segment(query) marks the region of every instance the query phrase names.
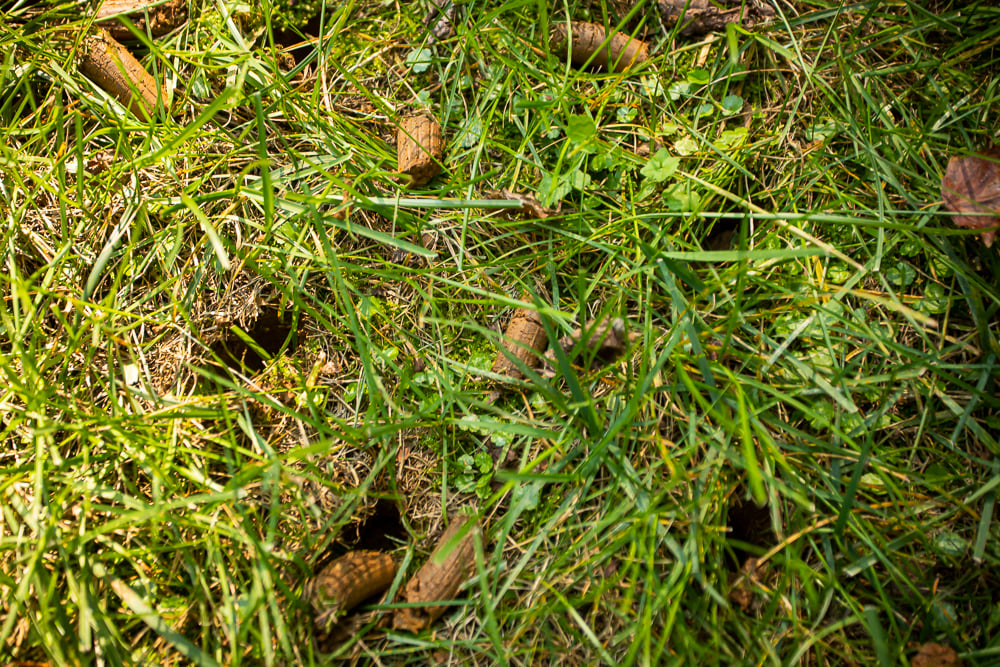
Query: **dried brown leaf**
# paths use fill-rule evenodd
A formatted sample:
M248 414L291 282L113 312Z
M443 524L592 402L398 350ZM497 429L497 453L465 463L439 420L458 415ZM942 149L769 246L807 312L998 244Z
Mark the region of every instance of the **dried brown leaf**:
M957 653L951 647L931 642L922 645L917 653L911 661L911 667L960 667L963 663L958 657Z
M994 147L983 152L983 154L964 158L951 158L941 184L941 193L946 209L959 214L951 219L958 226L976 229L995 227L1000 222L997 218L1000 214L1000 150ZM981 232L982 240L987 247L992 246L996 233L996 229Z

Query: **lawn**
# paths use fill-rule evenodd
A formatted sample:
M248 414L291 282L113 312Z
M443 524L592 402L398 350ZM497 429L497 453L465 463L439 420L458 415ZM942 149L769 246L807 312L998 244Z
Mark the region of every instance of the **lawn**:
M949 160L988 151L997 137L1000 102L1000 9L987 2L774 2L768 16L698 32L664 18L655 2L468 1L453 6L368 0L325 4L190 0L186 20L159 36L134 14L122 39L153 80L145 105L127 89L117 95L82 73L95 28L93 3L0 1L0 265L0 661L18 665L307 665L322 664L907 665L1000 665L1000 400L1000 255L977 230L956 226L940 189ZM464 513L481 523L458 548L461 575L441 618L416 631L393 622L416 608L406 585ZM317 575L360 550L383 551L390 585L349 614L310 603ZM648 43L646 60L583 55L550 35L570 31L569 21L590 21ZM415 115L440 123L443 148L427 184L400 175L397 154ZM612 356L589 334L618 319L622 341ZM536 351L505 338L509 323L531 320Z

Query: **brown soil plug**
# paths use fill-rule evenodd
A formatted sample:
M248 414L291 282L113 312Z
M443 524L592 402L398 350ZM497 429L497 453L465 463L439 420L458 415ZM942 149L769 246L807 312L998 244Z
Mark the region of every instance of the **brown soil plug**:
M324 631L341 616L365 600L385 590L391 585L397 569L395 561L387 554L377 551L352 551L335 560L307 583L304 589L304 596L311 604L316 614L314 625Z
M550 38L550 48L556 55L565 53L567 40L571 39L571 62L578 66L583 66L589 61L593 66L618 72L623 72L634 66L638 65L648 59L648 45L644 42L633 39L622 33L613 34L605 48L601 48L607 37L605 29L601 25L584 22L571 22L569 36L565 22L554 25Z
M104 0L95 14L95 22L99 23L114 39L126 41L134 39L133 33L122 23L113 17L125 15L130 19L139 31L146 32L154 38L167 34L182 24L187 18L187 0L170 0L160 4L152 5L146 0Z
M475 566L475 541L481 533L481 526L475 515L454 520L439 540L436 548L426 563L406 584L403 595L404 601L412 603L452 600L460 587L471 575ZM427 628L444 613L446 605L401 608L396 611L393 620L393 628L417 633ZM465 534L459 539L455 540L464 530Z
M79 66L81 72L131 110L137 117L148 120L155 116L156 109L166 101L166 91L158 87L154 79L131 54L127 49L115 40L104 30L98 29L96 33L85 38Z
M672 26L680 21L679 35L687 37L704 34L708 32L725 30L727 23L738 23L748 30L759 24L765 23L774 18L776 12L764 2L757 0L723 0L717 3L710 0L658 0L659 9L665 25ZM727 5L733 7L727 10L717 5Z
M642 336L637 332L626 333L625 322L620 317L600 322L588 322L583 328L577 329L571 334L559 339L558 344L565 354L570 355L587 336L581 354L588 359L588 366L592 368L600 368L616 361L626 352L629 345ZM546 363L554 363L556 357L554 351L550 350L545 356Z
M496 358L492 367L492 372L506 375L513 378L521 378L522 374L515 363L509 356L512 355L529 367L534 367L538 365L539 361L537 354L543 352L548 344L548 339L539 313L530 309L522 308L515 311L505 333L502 349L498 351Z
M443 143L441 127L436 119L429 115L417 115L405 119L401 122L397 136L397 149L398 171L409 178L409 187L420 187L428 182L442 170L440 162L443 151Z

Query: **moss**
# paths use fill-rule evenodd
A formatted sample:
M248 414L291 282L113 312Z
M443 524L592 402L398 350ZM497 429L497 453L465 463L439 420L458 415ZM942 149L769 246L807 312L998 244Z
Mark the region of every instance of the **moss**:
M491 341L485 339L481 339L467 346L465 349L470 367L480 370L487 371L491 369L496 356L496 349Z
M320 13L322 6L321 0L276 0L272 7L272 12L271 16L273 25L280 28L301 27L312 18Z

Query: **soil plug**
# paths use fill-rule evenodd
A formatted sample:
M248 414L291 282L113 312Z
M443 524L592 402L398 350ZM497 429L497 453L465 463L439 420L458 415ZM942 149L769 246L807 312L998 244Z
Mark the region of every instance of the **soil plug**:
M440 124L431 115L417 115L404 119L400 125L397 137L398 172L409 177L408 187L420 187L428 182L442 170L440 162L443 151L443 142Z
M535 367L540 363L537 354L545 350L548 344L548 339L539 312L526 308L522 308L515 311L506 330L502 348L498 352L492 368L492 372L506 375L515 379L521 378L522 374L515 362L511 359L511 355L522 361L527 367Z
M599 323L595 322L588 322L583 328L575 330L572 334L559 339L558 344L567 356L571 356L574 350L579 348L580 342L587 336L582 353L588 360L588 368L601 368L618 360L627 350L628 345L639 338L640 334L636 332L626 333L624 320L619 317ZM545 356L546 361L550 363L555 362L555 352L550 350Z
M537 198L531 195L525 194L519 194L505 189L495 193L500 199L517 200L520 204L519 208L503 209L499 215L508 219L513 219L518 217L532 219L545 219L560 212L558 208L554 210L543 206Z
M704 34L708 32L724 30L727 24L735 23L747 29L770 20L775 16L774 9L759 0L723 0L715 4L710 0L658 0L659 9L665 25L670 26L680 23L679 35L687 37ZM732 9L722 9L716 4L732 6Z
M571 22L569 35L565 23L555 24L550 37L550 49L557 54L565 53L567 40L570 39L571 59L572 63L578 66L583 66L589 61L593 66L618 72L624 72L633 66L641 63L648 59L648 45L644 42L633 39L622 33L613 33L605 48L600 48L607 38L606 32L602 25L584 22Z
M126 41L135 39L132 31L115 17L126 15L139 31L146 32L154 38L167 34L182 24L187 18L187 0L169 0L163 3L154 5L144 0L104 0L95 14L95 22L99 23L114 39Z
M153 78L131 54L128 50L114 39L104 29L98 29L96 33L85 38L79 68L81 72L131 110L138 117L148 121L155 116L155 111L167 97L164 89L158 88Z
M404 602L415 603L452 600L460 587L471 575L475 566L475 541L481 533L481 526L475 515L454 520L439 540L434 551L426 563L406 584L403 595ZM417 633L427 628L445 612L446 605L401 608L396 611L393 621L393 628Z
M365 600L386 590L391 584L395 576L397 567L395 561L387 554L377 551L350 551L331 563L305 585L303 595L311 604L316 614L314 625L324 632L342 616Z
M958 654L949 646L944 645L932 642L921 644L917 654L913 656L910 663L911 667L961 667L964 663L958 656Z

